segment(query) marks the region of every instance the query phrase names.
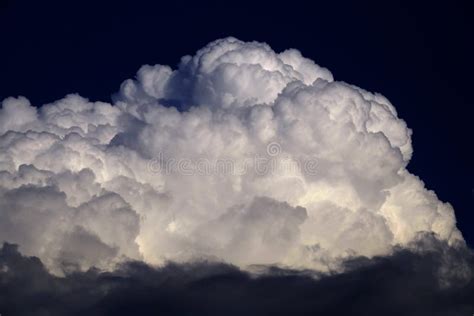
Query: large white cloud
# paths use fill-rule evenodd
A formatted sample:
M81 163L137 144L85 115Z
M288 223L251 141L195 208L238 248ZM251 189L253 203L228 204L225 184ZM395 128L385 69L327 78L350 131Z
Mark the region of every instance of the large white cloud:
M276 53L266 44L228 38L212 42L192 56L183 57L177 70L161 65L141 67L136 78L124 81L112 104L89 101L77 95L69 95L59 101L36 108L24 97L4 99L0 117L0 239L18 243L26 254L39 256L54 271L71 264L84 269L93 265L105 268L122 259L130 258L158 264L167 260L183 261L198 258L215 258L243 266L254 264L279 264L324 270L335 266L343 258L354 255L371 256L390 253L395 245L407 245L421 232L432 232L451 243L462 241L451 206L438 200L434 193L425 189L422 181L405 170L412 154L411 131L397 115L395 108L385 97L333 79L332 74L294 50Z

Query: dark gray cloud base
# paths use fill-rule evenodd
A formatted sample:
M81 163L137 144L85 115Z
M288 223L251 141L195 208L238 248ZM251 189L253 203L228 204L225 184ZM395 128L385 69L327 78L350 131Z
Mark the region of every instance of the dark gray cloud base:
M398 248L391 256L371 258L357 257L345 261L346 272L338 274L316 274L310 271L297 271L268 267L256 274L251 274L231 265L206 262L175 264L170 262L159 269L138 261L123 263L118 269L110 272L102 272L92 269L86 272L72 272L63 277L51 275L39 259L22 255L14 244L4 244L0 251L0 314L5 315L262 315L454 315L471 315L474 311L474 281L469 276L474 266L474 257L472 251L463 246L452 247L432 236L425 236L414 243L411 250Z

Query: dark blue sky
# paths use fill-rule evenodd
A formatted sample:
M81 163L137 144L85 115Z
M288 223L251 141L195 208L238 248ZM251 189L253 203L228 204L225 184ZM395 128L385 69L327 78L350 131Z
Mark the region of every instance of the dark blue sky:
M455 208L459 226L470 245L474 245L474 182L473 131L474 17L468 1L446 1L442 4L430 2L352 1L289 1L285 3L248 1L189 1L174 1L170 3L162 1L36 1L0 0L0 99L10 96L24 95L37 106L61 98L66 94L76 92L92 100L108 101L124 79L131 78L142 64L163 64L176 65L182 55L191 54L211 40L231 35L243 40L255 40L267 42L277 51L292 47L299 49L305 56L330 69L336 78L385 95L396 107L400 115L414 131L413 142L415 153L408 168L426 182L427 187L434 190L442 200L450 202Z

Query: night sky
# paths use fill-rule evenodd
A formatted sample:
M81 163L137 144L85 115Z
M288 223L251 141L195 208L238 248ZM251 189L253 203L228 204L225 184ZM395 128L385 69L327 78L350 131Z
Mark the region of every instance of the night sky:
M78 93L92 101L109 101L125 79L134 77L141 64L177 65L180 57L194 52L215 39L232 36L244 41L266 42L277 52L296 47L306 57L329 69L336 79L382 94L394 104L400 116L413 131L414 154L407 169L422 179L428 189L435 191L441 201L450 203L454 208L458 226L469 246L474 247L474 180L473 132L474 14L469 1L372 1L292 1L282 2L234 1L76 1L40 1L0 0L0 100L12 96L25 96L37 107L55 101L70 93ZM227 276L242 292L247 286L258 295L259 285L263 291L274 284L269 278L256 285L241 273L226 267ZM323 291L324 286L338 286L339 279L328 279L325 284L308 285L302 277L291 283L300 291ZM393 262L419 260L398 253ZM177 289L186 293L188 301L200 300L193 291ZM392 262L380 261L373 269L384 268ZM0 259L18 255L9 253L4 249ZM83 279L73 279L68 286L77 286ZM94 275L91 282L109 282ZM371 284L366 285L367 293L376 292ZM413 275L411 270L401 274L408 279ZM354 273L349 280L360 278L361 272ZM198 283L208 292L207 283ZM114 299L124 294L118 290ZM284 286L276 280L277 287Z

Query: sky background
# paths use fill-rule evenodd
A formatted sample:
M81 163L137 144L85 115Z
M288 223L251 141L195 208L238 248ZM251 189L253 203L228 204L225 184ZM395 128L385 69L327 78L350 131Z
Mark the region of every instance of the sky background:
M472 76L474 72L473 25L473 12L469 7L469 1L453 1L438 4L430 2L348 2L292 1L282 4L247 1L230 2L218 1L176 1L172 4L157 1L152 4L138 1L31 1L0 0L0 99L21 95L25 96L36 106L59 99L69 93L77 93L92 100L110 101L110 97L125 79L133 77L142 64L155 64L176 65L182 55L191 54L209 42L222 37L233 36L246 41L256 40L268 43L277 52L291 47L299 49L304 56L329 69L337 80L344 81L384 95L394 104L399 114L414 131L413 138L414 154L408 169L421 178L429 189L433 189L441 200L450 202L455 209L459 227L470 246L474 245L473 117Z

